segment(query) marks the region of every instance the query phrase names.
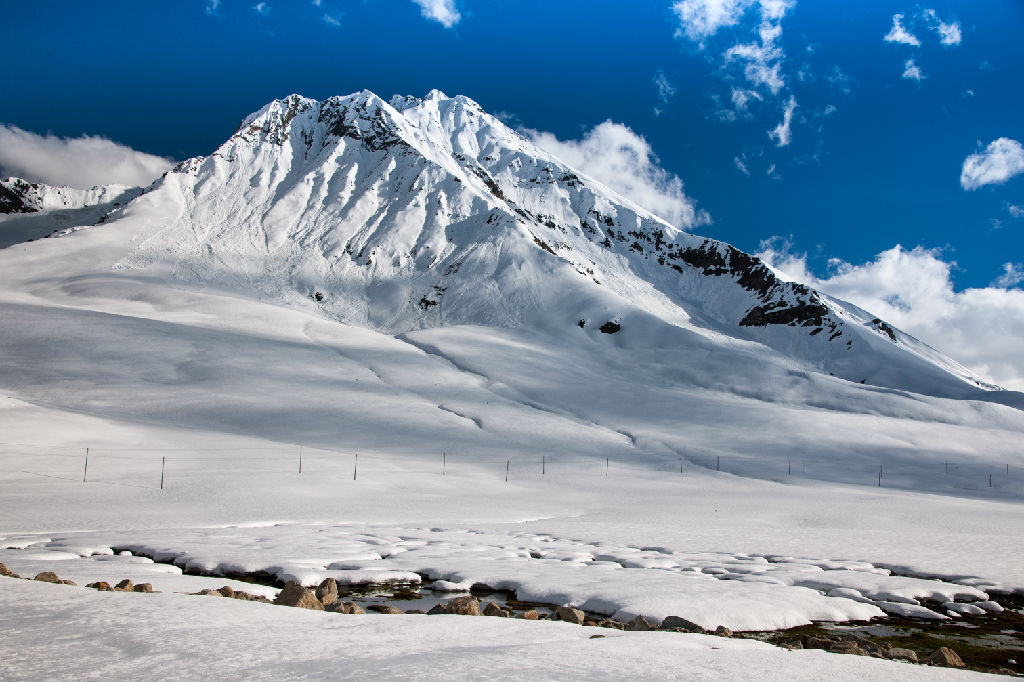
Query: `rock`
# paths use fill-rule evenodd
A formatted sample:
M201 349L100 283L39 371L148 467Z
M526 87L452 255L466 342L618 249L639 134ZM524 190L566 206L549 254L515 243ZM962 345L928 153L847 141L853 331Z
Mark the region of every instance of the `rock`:
M502 617L508 617L508 613L494 602L489 601L485 605L482 611L483 615L487 616Z
M603 638L607 637L604 635L597 634L589 636L589 639L594 639Z
M420 609L410 609L405 612L407 616L408 615L423 615L426 613L422 610Z
M703 627L683 618L676 616L669 616L662 621L661 628L696 633L702 633L706 632Z
M624 629L627 631L650 631L655 629L654 626L641 615L637 615L633 620L626 624Z
M893 660L900 660L918 664L919 660L917 653L910 649L893 647L887 650L885 653L886 658Z
M345 614L350 614L350 608L340 601L336 601L331 603L324 606L325 611L336 613Z
M76 585L78 584L73 581L65 579L63 579L58 582L62 584L73 586L78 586Z
M392 606L383 604L374 604L367 607L367 610L377 613L394 615L405 614L402 610Z
M235 591L230 586L224 585L216 591L224 597L228 598L232 598L236 596Z
M589 620L584 620L583 625L585 627L594 627L598 626L598 622L593 620L587 619Z
M2 563L0 563L0 576L5 577L19 578L20 577L9 569Z
M438 603L429 610L427 611L427 615L437 615L448 614L450 613L445 603Z
M335 579L329 577L322 581L315 591L315 596L320 600L322 604L327 605L337 601L338 597L338 586Z
M112 591L113 588L107 582L103 581L98 581L86 585L86 587L96 589L100 591Z
M60 583L60 579L54 572L48 571L37 573L33 580L44 582L55 583Z
M583 611L567 606L559 606L555 609L554 614L558 620L578 625L582 625L585 619L585 615Z
M610 619L604 619L598 623L598 627L611 628L611 629L624 630L626 625Z
M294 581L289 581L274 600L274 604L313 610L324 610L323 604L318 600L313 592Z
M857 642L849 641L841 641L835 643L827 649L831 653L866 656L868 654L865 650L861 648Z
M139 593L153 593L154 591L150 583L141 583L133 587L133 591Z
M478 598L469 595L449 600L446 604L448 613L459 615L480 616L481 614Z
M715 629L714 633L716 636L725 637L732 637L733 633L730 629L722 625L720 625Z
M931 654L926 661L934 665L953 667L965 667L964 663L958 654L950 648L943 646Z
M523 611L519 618L527 620L532 620L534 621L539 620L539 613L535 610L531 610Z
M210 596L223 597L223 595L220 591L209 588L201 590L196 594L200 596Z
M821 649L826 650L830 648L835 642L832 640L824 638L811 636L807 636L802 640L803 648L808 649Z
M114 586L115 591L124 591L128 592L133 591L134 583L129 579L124 579Z

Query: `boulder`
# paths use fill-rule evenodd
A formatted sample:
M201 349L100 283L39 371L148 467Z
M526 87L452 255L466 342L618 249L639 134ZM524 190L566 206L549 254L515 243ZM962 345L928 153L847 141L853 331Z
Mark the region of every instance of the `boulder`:
M868 652L861 648L857 642L851 641L841 641L833 644L827 650L832 653L867 656Z
M58 582L61 584L73 586L77 586L77 583L73 581L67 579L63 579Z
M539 614L536 610L530 609L532 610L523 611L519 617L526 620L539 620Z
M202 590L195 594L202 596L210 596L223 597L223 594L219 590L215 590L210 588L206 588Z
M405 612L408 615L423 615L426 613L421 609L410 609Z
M917 653L910 649L893 647L887 650L885 653L886 658L893 660L899 660L917 664L919 660Z
M223 597L230 598L237 598L240 596L229 586L225 585L217 590Z
M112 591L113 588L107 582L103 581L98 581L86 585L86 587L96 589L100 591Z
M338 600L338 586L335 579L329 577L322 581L315 591L316 597L320 600L322 604L327 605Z
M128 592L133 591L134 587L134 583L129 579L124 579L114 586L115 591L124 591Z
M152 585L149 583L142 583L134 586L132 591L139 593L153 593L154 591Z
M808 649L820 649L827 650L835 643L833 640L814 636L808 636L803 639L803 648Z
M624 629L627 631L650 631L655 629L654 626L641 615L637 615L635 618L626 624Z
M626 625L610 619L604 619L598 623L598 627L611 628L611 629L624 630Z
M733 633L730 629L722 625L720 625L715 629L714 633L716 636L725 637L732 637Z
M313 610L324 610L323 604L318 600L313 592L294 581L289 581L274 600L274 604Z
M393 606L381 604L375 604L367 607L368 610L377 613L395 615L404 614L404 611Z
M958 654L950 648L943 646L938 649L929 656L926 661L934 665L962 668L966 666Z
M459 615L480 616L481 614L478 598L469 595L449 600L446 604L448 613Z
M33 580L52 583L60 583L60 579L54 572L48 571L37 573Z
M0 576L5 577L19 578L20 577L9 569L2 563L0 563Z
M585 619L585 614L581 610L566 606L557 606L554 612L556 619L578 625L582 625Z
M427 615L441 615L450 613L445 603L438 603L431 608L427 611Z
M509 617L508 613L494 602L489 601L485 605L482 611L483 615L487 616L502 617Z
M705 633L704 628L686 619L676 616L668 616L663 621L661 625L662 629L695 633Z

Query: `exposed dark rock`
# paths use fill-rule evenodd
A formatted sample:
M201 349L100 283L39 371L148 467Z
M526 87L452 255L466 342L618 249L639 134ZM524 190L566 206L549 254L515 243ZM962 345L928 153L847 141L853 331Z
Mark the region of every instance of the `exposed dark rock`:
M603 324L599 329L600 332L607 334L613 334L619 332L621 329L621 325L612 321L610 321Z
M508 617L509 613L494 602L489 601L485 605L482 611L483 615L487 616L504 617Z
M934 665L962 668L965 664L958 654L953 650L944 646L938 649L929 656L925 661Z
M25 201L25 196L31 186L23 181L14 178L10 188L0 182L0 214L27 213L37 212L35 208Z
M438 603L431 608L427 611L427 615L442 615L450 613L445 603Z
M367 607L367 610L377 613L391 615L396 615L405 614L402 610L389 605L379 604L372 604Z
M133 591L134 587L134 583L129 579L124 579L118 583L113 587L117 591L122 591L129 592Z
M325 606L332 603L338 599L338 585L334 578L329 577L322 581L315 591L315 595Z
M822 649L827 650L836 642L833 640L811 636L807 636L802 640L803 648L808 649Z
M919 660L917 653L910 649L894 647L889 649L885 653L886 657L892 660L900 660L918 664Z
M834 653L865 656L869 653L861 648L857 642L849 641L841 641L833 644L828 648L829 652Z
M446 602L447 612L452 614L461 615L477 616L481 615L479 601L475 596L467 595L467 596L455 598Z
M634 619L625 624L624 630L628 631L650 631L655 629L655 627L641 615L637 615Z
M566 606L559 606L553 611L558 620L571 623L578 625L582 625L585 619L585 614L581 610Z
M686 619L676 616L669 616L662 621L661 628L696 633L702 633L706 632L704 628Z
M821 326L823 322L822 318L829 313L829 309L823 304L816 304L803 303L790 307L780 308L773 310L764 306L754 306L739 323L740 326L752 326L785 325L800 323L804 326Z
M236 597L235 592L232 587L225 585L217 590L221 595L227 598L232 598Z
M133 592L142 593L153 593L154 591L151 583L144 583L138 584L133 586Z
M521 613L519 617L526 620L539 620L539 613L535 610L528 610Z
M20 576L11 571L7 566L0 562L0 576L5 577L20 578Z
M609 619L605 619L598 623L599 627L621 630L625 630L625 625L616 621Z
M112 591L113 589L110 584L104 581L98 581L86 585L86 587L96 589L100 591Z
M720 625L715 629L714 634L721 637L732 637L733 633L730 629L722 625Z
M60 579L54 572L48 571L37 573L33 580L44 582L55 583L60 583Z

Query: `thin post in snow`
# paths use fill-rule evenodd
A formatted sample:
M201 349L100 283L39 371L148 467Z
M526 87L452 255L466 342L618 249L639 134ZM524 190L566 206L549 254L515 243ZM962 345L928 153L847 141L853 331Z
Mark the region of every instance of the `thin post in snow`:
M606 457L606 477L608 477L609 465L609 459L610 458Z
M989 477L989 487L992 487L992 475L990 472Z
M684 473L683 472L683 458L684 457L680 456L680 474Z
M301 445L299 449L298 462L298 473L301 474L302 472L302 448Z
M948 462L946 462L945 465L945 473L948 474Z
M878 486L879 488L881 484L882 472L882 467L880 466L878 474Z
M166 456L162 456L162 461L161 473L160 482L160 489L163 490L164 488L165 469L166 463Z
M542 455L542 475L546 475L546 456Z
M358 460L358 453L356 453L355 456L354 468L353 479L354 481L357 480Z
M510 464L510 460L506 460L506 468L505 481L507 484L508 480L509 470Z
M1006 475L1008 478L1009 472L1009 466L1007 462L1006 467Z
M89 449L87 446L85 454L85 461L83 475L83 483L85 483L87 478L88 461L89 453Z
M788 475L792 475L791 459L788 462Z
M442 476L445 476L446 468L446 451L443 451L443 461L442 472Z
M716 471L720 471L720 456L716 456Z

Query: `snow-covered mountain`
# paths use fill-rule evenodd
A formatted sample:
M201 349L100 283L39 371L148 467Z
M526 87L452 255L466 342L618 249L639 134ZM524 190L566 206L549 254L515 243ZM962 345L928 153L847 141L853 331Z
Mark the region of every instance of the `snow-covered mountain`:
M396 97L389 102L367 91L320 102L295 95L270 103L244 120L236 133L212 154L180 163L147 194L110 216L159 213L162 227L117 264L124 269L167 268L179 279L226 287L289 303L310 299L325 317L394 334L416 329L461 324L536 328L559 333L597 334L617 331L620 345L761 343L804 365L848 380L942 395L960 395L972 387L988 387L955 362L867 312L798 284L781 281L758 259L721 242L692 235L668 223L540 149L467 98L433 91L424 98Z
M45 237L56 230L76 226L88 226L103 220L111 210L126 203L140 194L142 189L119 185L96 186L86 190L29 181L14 177L0 179L0 248L16 243Z

